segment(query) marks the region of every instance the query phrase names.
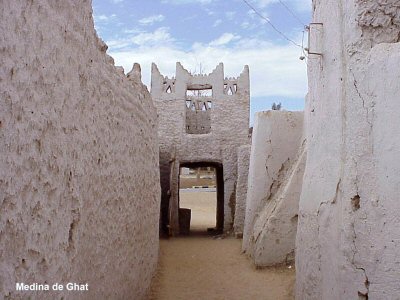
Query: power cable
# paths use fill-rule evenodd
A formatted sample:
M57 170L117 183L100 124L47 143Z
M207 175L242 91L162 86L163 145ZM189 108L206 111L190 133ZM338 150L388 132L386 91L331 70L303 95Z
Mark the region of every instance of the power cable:
M246 0L242 0L244 3L254 11L254 13L264 20L279 34L285 39L290 42L296 46L300 48L302 48L303 47L291 39L287 36L274 25L268 18L263 15L258 11Z
M278 0L281 5L284 6L287 11L303 26L306 26L298 16L286 5L288 4L285 4L282 0Z

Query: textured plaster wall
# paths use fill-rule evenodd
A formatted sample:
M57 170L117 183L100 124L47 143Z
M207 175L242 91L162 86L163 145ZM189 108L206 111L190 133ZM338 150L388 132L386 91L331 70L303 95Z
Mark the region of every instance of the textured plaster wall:
M253 236L256 237L254 243L250 247L255 265L260 266L271 266L281 264L288 264L294 262L295 243L297 230L299 204L306 158L306 146L305 141L300 147L296 156L285 176L281 181L280 185L276 193L272 195L260 212L258 217L254 225Z
M243 145L238 148L237 161L237 171L238 175L236 189L236 202L235 206L234 229L234 233L242 234L244 229L244 223L246 207L246 197L247 193L248 173L249 169L250 155L251 145Z
M400 4L398 0L377 0L373 1L357 0L355 2L357 8L356 12L357 14L356 18L358 24L361 28L363 37L362 43L371 46L381 43L391 43L400 41Z
M178 186L179 164L190 162L215 162L223 165L224 196L224 229L230 229L233 225L235 197L235 187L237 179L237 147L248 143L249 113L250 98L249 93L249 70L246 65L239 78L224 79L223 63L219 64L213 72L208 75L192 75L177 62L176 69L176 78L170 79L162 75L154 63L152 67L152 74L151 93L157 109L159 126L161 182L162 189L163 223L169 218L169 228L172 234L177 234L179 230L177 211L178 211ZM209 99L213 102L210 112L211 120L211 132L206 134L186 134L186 93L188 88L205 88L212 87L212 95ZM224 84L230 81L237 83L237 92L233 95L228 95L224 88ZM171 83L171 79L173 83L172 93L166 93L166 87L165 82ZM167 212L169 207L171 213Z
M258 240L262 231L268 227L270 222L269 215L275 212L269 209L275 206L276 202L273 196L279 192L280 188L284 183L288 172L295 161L300 147L303 141L303 112L271 111L257 113L254 122L250 160L248 179L248 186L246 202L246 209L243 242L242 248L249 255L255 259L255 263L262 265L265 263L262 260L263 252L262 247L259 248ZM296 212L290 211L290 218L295 217ZM282 216L271 216L278 219ZM300 188L297 184L293 189ZM283 255L287 256L288 251ZM296 211L296 206L292 208Z
M158 251L159 179L156 115L149 93L140 80L140 68L137 64L128 78L114 67L112 59L105 54L107 47L97 36L94 28L90 1L71 1L38 0L34 1L2 1L0 13L0 255L0 298L13 299L144 299L157 263ZM15 282L34 283L88 283L89 292L15 292Z
M400 293L398 267L400 260L398 223L400 218L400 202L398 202L400 165L399 157L400 141L399 106L400 88L399 79L400 47L398 39L400 11L398 1L314 1L314 22L323 22L323 32L319 35L322 57L309 56L309 101L307 114L309 118L307 128L308 154L299 211L299 222L296 246L296 299L398 299Z

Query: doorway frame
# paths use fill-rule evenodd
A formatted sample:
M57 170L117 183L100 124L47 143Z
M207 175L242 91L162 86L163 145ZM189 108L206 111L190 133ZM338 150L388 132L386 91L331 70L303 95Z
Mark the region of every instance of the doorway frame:
M216 178L216 195L217 193L216 202L216 225L215 229L217 233L222 233L224 229L224 183L223 168L223 164L218 162L212 161L199 161L193 162L183 161L179 163L178 180L178 191L177 196L178 210L180 206L179 192L180 184L180 171L182 167L190 168L211 167L215 168Z

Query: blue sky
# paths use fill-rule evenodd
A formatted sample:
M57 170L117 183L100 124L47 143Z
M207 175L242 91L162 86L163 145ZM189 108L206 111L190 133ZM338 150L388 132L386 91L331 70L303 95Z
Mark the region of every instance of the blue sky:
M143 82L150 88L150 77L151 63L155 62L163 75L174 76L176 62L180 61L188 71L210 73L219 62L224 62L226 77L237 77L241 72L245 64L249 65L251 82L251 120L254 112L270 109L272 102L282 102L283 109L292 110L302 110L304 106L304 97L307 91L306 62L299 60L302 49L295 46L273 30L267 22L254 13L243 0L150 0L146 1L130 0L93 0L93 6L95 25L98 34L109 46L108 52L114 59L116 65L124 66L125 72L129 72L134 62L141 63ZM258 11L267 18L283 33L298 44L302 44L303 24L310 23L311 7L311 0L246 0Z

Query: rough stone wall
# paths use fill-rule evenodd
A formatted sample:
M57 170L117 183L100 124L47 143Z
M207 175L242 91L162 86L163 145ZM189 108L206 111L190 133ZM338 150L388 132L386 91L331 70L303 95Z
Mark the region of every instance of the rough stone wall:
M157 263L158 251L159 179L156 115L149 93L140 80L140 72L138 64L128 78L114 67L112 59L105 54L107 46L97 37L94 27L90 1L54 0L2 1L0 13L0 203L0 298L13 299L144 299ZM47 284L72 282L88 284L89 292L15 292L17 282Z
M373 1L357 0L355 2L357 6L357 21L362 31L363 39L362 43L371 46L381 43L387 43L400 42L400 4L398 0L377 0Z
M243 244L242 248L247 254L254 258L256 257L257 242L265 222L268 222L268 216L264 214L268 209L274 205L273 197L279 190L288 172L295 161L300 147L303 141L303 112L271 111L257 113L254 124L253 131L248 180L248 186L246 202L246 209L244 229ZM261 263L261 260L255 260L256 263ZM259 251L257 257L261 257Z
M229 79L224 79L223 63L219 64L215 70L208 75L192 75L177 62L176 69L176 78L170 79L161 75L154 63L152 67L152 74L151 93L157 107L159 128L161 177L163 216L162 224L169 218L169 227L173 234L177 234L179 230L178 213L178 190L179 164L190 162L215 162L223 165L224 196L224 229L230 229L233 224L233 220L235 197L235 186L237 178L237 147L248 143L249 113L249 71L246 65L240 77L233 79L237 84L236 94L230 95L226 93L225 84ZM211 118L211 132L204 134L186 134L186 111L187 89L204 88L212 88L212 95L209 99L213 102L210 112ZM170 83L172 87L171 93L166 93ZM170 208L171 213L166 212Z
M307 127L308 154L299 211L299 222L296 246L296 295L297 299L397 299L400 292L398 267L400 260L398 221L400 217L400 204L397 200L400 183L400 170L399 151L400 139L399 108L400 87L399 82L400 44L384 44L383 42L397 43L400 28L398 22L399 16L399 1L314 1L314 22L323 22L323 34L319 35L322 57L309 56L309 103L308 107L309 123Z
M244 145L238 148L237 161L237 173L238 173L236 189L236 202L235 206L234 227L234 232L237 234L243 234L244 227L244 223L246 207L246 197L247 193L248 173L249 169L250 155L251 145Z

